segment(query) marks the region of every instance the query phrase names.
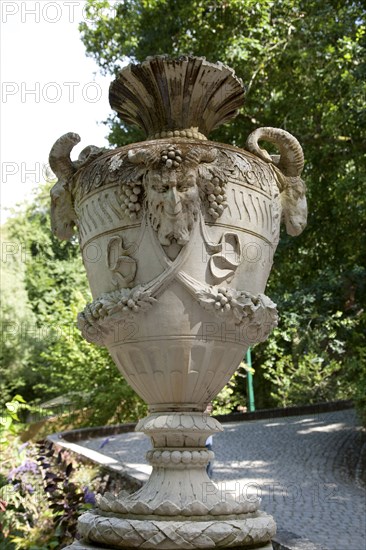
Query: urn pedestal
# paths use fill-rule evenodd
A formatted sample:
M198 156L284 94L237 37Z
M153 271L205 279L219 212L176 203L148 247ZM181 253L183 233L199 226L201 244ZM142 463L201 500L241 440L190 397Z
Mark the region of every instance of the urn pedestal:
M184 57L174 60L161 56L124 68L110 87L110 102L124 121L140 125L146 132L148 140L109 151L90 146L83 150L77 161L70 161L70 151L81 138L71 133L60 138L50 152L50 164L59 179L51 192L53 230L61 238L70 238L76 227L82 254L94 301L79 314L78 324L86 340L106 346L123 376L149 406L149 416L139 422L137 429L149 435L154 448L146 455L154 470L143 489L130 496L107 494L99 498L97 511L80 516L78 529L83 542L73 543L75 548L159 548L164 549L227 548L266 548L275 531L274 519L259 510L259 501L242 495L222 494L206 474L206 466L214 454L205 448L207 437L222 430L220 424L203 411L235 372L250 344L265 340L277 322L276 306L264 293L279 237L280 221L284 219L289 234L299 234L306 224L306 202L301 174L304 159L298 141L286 131L267 127L256 130L248 137L247 150L206 140L209 131L233 117L243 101L243 84L229 68L219 63L213 65L202 58ZM257 144L261 139L274 143L280 154L271 156Z

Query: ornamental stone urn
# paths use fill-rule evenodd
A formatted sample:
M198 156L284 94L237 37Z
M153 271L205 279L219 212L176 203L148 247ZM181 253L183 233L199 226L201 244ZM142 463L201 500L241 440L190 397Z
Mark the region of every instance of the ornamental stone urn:
M249 345L265 340L277 322L276 306L264 293L283 219L288 233L295 236L305 228L307 211L304 184L300 177L303 166L303 152L297 140L285 130L268 127L257 129L248 137L246 149L207 140L210 131L235 116L245 97L243 85L231 69L221 63L211 64L203 58L185 56L176 59L160 56L123 68L110 88L110 103L123 121L134 124L146 131L146 141L111 150L87 146L76 161L69 159L72 148L81 140L76 133L65 134L52 146L49 164L59 179L51 191L53 232L61 239L70 239L76 229L93 299L78 316L78 324L86 340L107 347L121 374L149 406L149 414L135 428L151 437L153 448L146 455L154 470L146 484L131 496L107 494L99 498L97 510L81 515L77 528L81 538L71 548L136 548L151 549L271 548L270 541L276 530L273 518L259 510L259 499L223 493L206 475L206 466L214 455L204 447L207 437L222 430L220 423L203 411L236 371ZM271 155L257 144L260 139L275 144L279 155Z

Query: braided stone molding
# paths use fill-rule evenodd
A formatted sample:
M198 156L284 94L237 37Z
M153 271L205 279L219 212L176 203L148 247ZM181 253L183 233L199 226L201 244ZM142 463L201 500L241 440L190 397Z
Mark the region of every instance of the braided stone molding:
M94 544L90 544L82 541L75 541L71 546L67 546L64 550L106 550L106 546L98 546ZM245 546L245 550L273 550L273 546L271 541L260 546L256 545L253 547L252 545L248 546ZM239 550L239 546L235 548L232 548L232 550Z
M106 517L87 512L80 517L78 525L79 534L88 542L93 542L112 545L116 548L140 548L149 549L164 548L168 550L196 550L200 548L210 549L222 547L228 548L243 547L268 542L275 533L276 529L274 521L272 517L262 512L258 512L239 519L223 521L191 521L187 520L183 522L177 521L141 520L125 519L111 516Z

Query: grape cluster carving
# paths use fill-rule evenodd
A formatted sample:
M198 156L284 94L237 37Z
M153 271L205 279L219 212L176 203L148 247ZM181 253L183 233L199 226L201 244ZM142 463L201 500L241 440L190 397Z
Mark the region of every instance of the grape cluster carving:
M121 206L124 213L129 215L129 216L132 221L136 220L139 212L141 210L140 195L142 192L142 181L130 181L125 184L122 188L120 194Z
M215 219L219 218L222 214L224 210L227 206L227 196L225 192L225 183L215 176L212 180L206 183L206 189L207 197L209 204L208 213Z
M215 300L214 307L217 312L229 312L232 308L231 303L233 299L233 298L228 291L230 290L223 287L219 287L218 290Z
M183 160L182 152L181 150L176 148L172 145L165 149L161 152L161 160L164 165L169 169L174 168L178 168L182 162Z

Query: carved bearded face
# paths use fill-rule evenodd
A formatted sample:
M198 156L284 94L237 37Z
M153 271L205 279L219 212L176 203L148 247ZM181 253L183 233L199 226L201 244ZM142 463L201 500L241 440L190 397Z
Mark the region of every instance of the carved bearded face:
M176 169L164 167L160 169L149 171L146 176L146 188L147 206L153 228L157 233L160 243L165 246L170 246L175 240L178 245L184 246L189 240L191 231L198 214L200 200L199 199L199 191L196 180L197 178L195 168L190 168L185 170L180 167Z

